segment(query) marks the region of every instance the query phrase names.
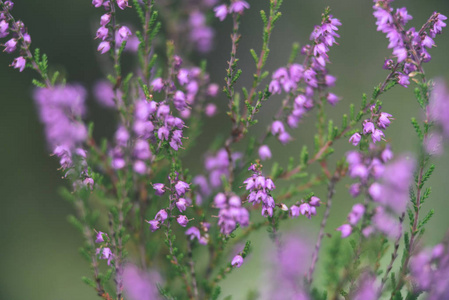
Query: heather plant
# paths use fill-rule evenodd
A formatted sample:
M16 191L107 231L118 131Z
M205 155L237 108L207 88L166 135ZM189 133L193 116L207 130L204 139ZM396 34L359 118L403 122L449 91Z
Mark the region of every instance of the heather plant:
M304 299L449 299L449 235L432 248L426 248L421 241L433 213L429 180L435 168L433 157L441 154L449 134L449 93L443 79L428 79L423 66L431 61L431 50L446 24L444 15L435 11L421 27L408 27L412 18L405 7L395 8L392 0L374 0L373 15L379 32L386 35L391 56L378 66L385 69L386 77L335 122L326 115L344 96L331 92L337 81L329 69L331 47L337 44L342 23L327 7L319 17L306 45L293 44L291 54L282 66L272 72L265 67L271 53L270 40L282 11L282 0L266 0L266 9L261 11L262 48L249 51L255 63L253 70L241 71L239 63L242 19L251 7L247 1L189 0L168 2L149 0L92 0L92 6L98 10L97 49L107 72L95 85L93 92L99 104L115 114L113 138L94 138L94 124L86 119L86 89L81 85L67 82L62 74L49 68L47 56L31 46L31 38L24 23L13 16L13 2L0 0L0 37L6 53L15 55L10 66L21 72L29 69L37 73L33 95L45 133L50 154L60 162L60 171L67 184L60 194L74 205L76 214L68 218L85 239L80 252L90 264L90 274L81 279L103 299ZM406 153L395 153L387 130L397 122L407 122L402 116L389 114L382 105L383 95L393 88L412 88L423 113L411 119L410 131L416 134L419 147ZM274 246L274 252L264 253L269 276L261 289L223 295L220 286L223 280L251 259L250 252L265 252L260 247L252 248L252 232L266 230ZM213 49L216 27L227 18L231 19L229 56L223 82L211 82L206 59L200 59ZM306 122L314 122L313 147L303 146L286 166L276 161L283 153L270 150L277 142L288 148L293 139L292 134ZM347 216L340 216L342 226L331 228L327 225L337 187L346 176L351 182L347 192L356 202ZM226 137L217 136L207 141L206 153L192 153L201 136L204 120L220 113L226 113L230 120ZM283 233L280 224L288 222L294 225L297 218L321 218L316 238L292 232ZM269 125L259 137L254 130L261 109L268 100L278 103ZM122 24L122 13L132 9L136 20L134 24ZM215 97L227 100L227 112L220 112ZM335 157L334 150L336 146L350 150L342 157ZM194 160L198 168L190 170L184 166L188 160ZM252 83L242 87L241 76L249 76ZM325 272L316 271L318 264L325 264ZM323 248L323 241L332 236L330 245ZM263 165L271 159L271 170Z

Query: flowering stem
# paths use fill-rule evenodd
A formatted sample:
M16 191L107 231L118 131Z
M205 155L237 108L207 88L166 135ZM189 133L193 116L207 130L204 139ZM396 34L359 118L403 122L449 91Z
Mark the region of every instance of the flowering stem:
M26 58L31 62L31 66L32 64L34 70L41 76L44 81L47 88L49 88L53 86L50 80L47 75L47 74L44 73L36 62L29 48L29 45L27 45L21 49L25 50ZM11 20L12 26L13 26L12 31L18 36L20 40L24 41L24 37L14 18L9 12L9 10L5 8L4 1L0 0L0 7L2 8L3 12L5 15L7 20Z
M92 264L93 271L94 275L94 279L96 284L96 289L98 296L99 296L107 300L112 300L107 292L106 294L103 285L102 287L101 280L99 275L98 262L97 257L94 250L95 246L93 238L91 229L89 225L86 220L87 217L85 204L83 200L79 198L77 198L75 203L80 217L83 225L83 231L84 237L90 249L91 249L90 253Z
M317 261L318 261L319 251L321 247L321 243L324 236L324 231L330 212L332 204L332 199L335 192L335 185L339 180L339 176L336 174L334 174L329 183L328 188L327 203L325 212L321 223L318 237L312 257L312 261L308 272L306 277L306 281L310 288L313 281L313 275Z

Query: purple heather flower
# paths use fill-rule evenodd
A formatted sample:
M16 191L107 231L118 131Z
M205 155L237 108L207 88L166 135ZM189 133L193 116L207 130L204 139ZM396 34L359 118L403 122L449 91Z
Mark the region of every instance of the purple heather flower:
M338 96L332 93L328 93L327 98L328 103L332 105L333 106L335 106L338 102L341 99Z
M137 267L131 264L127 264L124 268L123 273L123 286L126 297L126 299L133 300L146 300L150 299L159 300L161 299L157 286L162 281L160 276L157 272L153 271L149 273L145 271L141 270Z
M160 105L157 111L157 117L162 119L166 117L167 117L170 112L170 107L167 105Z
M290 208L290 213L291 217L299 217L300 213L300 207L296 205L292 205Z
M207 104L204 110L206 116L211 117L213 117L217 112L217 106L215 104L211 103Z
M181 91L176 91L173 97L173 102L175 107L178 111L182 111L187 108L186 99L186 98L185 94Z
M115 140L119 146L126 146L130 136L128 132L124 126L120 126L117 130L114 136Z
M228 13L228 9L226 5L224 4L219 6L218 6L214 8L215 16L216 17L221 21L223 21L226 17Z
M160 228L160 222L156 220L155 220L146 221L149 223L149 229L153 232Z
M105 107L111 108L115 108L116 104L114 100L115 96L112 85L109 81L103 80L101 80L96 83L94 87L94 93L96 100L98 100L99 104ZM117 91L117 97L118 101L121 101L122 96L120 91Z
M189 221L187 217L184 215L179 215L177 219L178 224L183 227L186 227Z
M309 203L302 203L299 207L300 214L305 216L310 219L313 213L312 208Z
M133 168L134 172L138 173L138 174L142 175L146 173L147 169L145 162L144 162L140 160L136 160L133 165Z
M397 56L398 60L398 62L402 62L403 61L407 58L408 54L408 50L407 52L406 48L395 48L393 51L393 55Z
M377 123L378 127L384 129L389 126L391 122L390 118L392 118L392 115L385 112L381 112Z
M100 24L100 25L104 26L108 24L111 20L111 14L107 13L107 14L102 15L100 21L101 19Z
M357 197L360 193L361 184L359 183L354 183L356 184L352 184L349 189L349 192L353 198Z
M348 222L352 225L356 225L360 220L364 214L365 210L365 209L364 205L357 203L359 204L355 204L352 208L352 211L349 213L348 218Z
M249 9L250 7L250 6L246 1L240 0L236 0L238 1L233 2L230 7L229 10L231 13L237 13L242 14L245 9Z
M341 237L344 238L348 237L352 232L352 228L351 225L347 224L343 224L343 225L339 227L335 230L340 231L341 231Z
M152 87L154 91L160 92L164 87L164 83L162 79L163 78L158 78L154 79L151 83L151 87Z
M177 202L176 201L176 205L178 209L180 212L184 212L185 211L187 207L187 203L186 199L182 198L179 198Z
M384 137L385 136L383 132L384 131L378 130L380 129L375 129L374 132L373 131L371 138L372 136L373 143L375 143L379 141L381 141L382 137Z
M16 39L14 38L13 38L9 40L4 44L5 48L4 51L8 53L11 53L15 51L17 47L17 43L18 43Z
M117 32L116 37L116 43L119 45L121 45L123 42L128 40L129 36L133 35L132 34L131 30L126 26L122 26Z
M369 121L365 121L363 125L363 134L372 133L374 133L375 129L375 127L373 123Z
M0 38L2 38L6 37L9 33L9 23L4 20L1 20L0 23Z
M96 238L95 242L97 243L101 243L105 241L104 238L104 237L108 238L108 235L105 233L101 231L99 231L96 236Z
M109 29L103 26L98 29L96 34L96 38L100 39L104 41L108 36L109 32Z
M152 157L151 151L148 143L146 140L138 139L135 144L133 153L136 158L142 160L146 160Z
M93 0L92 3L93 6L97 8L103 5L103 0Z
M236 255L233 259L231 263L232 266L235 267L240 268L243 263L243 257L240 255Z
M214 83L210 84L209 85L207 91L208 96L215 97L217 96L219 91L220 87L218 84Z
M287 132L281 132L283 133L279 134L278 139L281 143L281 144L285 145L291 141L292 139L289 133Z
M409 76L405 74L401 73L398 73L398 83L403 86L407 88L410 83Z
M117 0L117 6L122 10L123 10L127 7L129 7L128 4L128 0Z
M267 145L261 145L258 151L260 159L263 161L271 158L272 156L270 149Z
M155 194L159 196L163 195L165 192L165 185L161 183L157 183L153 184L153 187L155 191Z
M106 41L104 41L100 43L97 49L97 51L100 51L102 55L103 54L107 53L111 48L111 46L110 42Z
M189 184L186 184L188 183L182 181L178 181L175 186L176 193L180 196L183 196L189 188Z
M26 65L26 59L24 57L20 56L20 57L15 58L11 66L16 69L19 69L20 73L21 72L25 69Z
M218 193L214 198L214 204L216 208L225 208L226 206L227 199L226 195L222 193Z
M168 218L167 210L163 209L161 210L156 214L155 219L156 220L162 223Z
M359 133L355 133L350 137L349 142L350 142L355 146L357 146L359 143L361 139L361 135Z
M193 227L193 226L186 230L185 234L189 236L190 236L190 240L194 240L192 239L197 238L199 241L201 238L200 231L197 227Z
M309 201L309 203L311 206L318 207L320 206L320 198L316 197L317 196L312 196Z

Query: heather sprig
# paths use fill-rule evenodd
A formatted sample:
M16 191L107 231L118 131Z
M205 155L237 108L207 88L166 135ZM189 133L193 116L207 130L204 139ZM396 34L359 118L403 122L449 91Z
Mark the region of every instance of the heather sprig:
M447 294L448 237L430 250L422 250L420 244L427 224L436 211L428 208L431 192L429 181L436 167L432 160L434 155L441 154L449 131L447 120L449 93L442 80L428 80L422 65L431 61L429 50L436 45L434 40L446 26L444 15L434 12L419 30L406 27L412 19L405 8L393 9L393 0L375 0L373 8L377 30L387 35L392 55L382 65L389 73L370 96L363 94L359 105L351 103L339 126L325 114L342 99L331 91L338 79L330 73L330 48L336 44L342 22L327 7L303 48L296 41L287 63L271 72L267 67L268 56L275 52L270 41L281 15L282 0L267 0L267 9L261 11L262 42L259 50L249 50L255 66L253 71L242 70L241 58L242 23L252 8L248 1L191 0L174 2L149 0L92 0L92 6L101 12L98 28L90 35L98 41L98 52L106 77L96 82L94 94L101 105L110 109L115 118L113 137L98 139L86 109L87 90L79 84L67 83L57 71L50 75L47 56L31 48L31 38L23 22L15 20L12 14L14 2L0 0L0 38L5 52L17 54L10 65L21 72L31 67L39 74L33 95L51 154L58 158L63 178L69 183L61 194L76 207L77 215L68 219L85 237L81 253L91 265L92 275L81 279L104 299L218 299L221 292L220 284L228 276L247 268L250 250L261 254L262 247L251 248L254 231L266 228L274 247L268 253L267 282L258 292L274 299L377 299L415 299L424 292L430 300L441 299ZM211 81L205 54L214 50L215 26L228 19L231 23L230 55L226 65L223 95L227 102L229 125L222 125L230 134L204 141L201 137L205 117L210 118L220 113L215 98L221 99L219 85ZM394 145L386 129L403 121L401 114L392 115L384 96L394 86L412 86L424 118L413 117L411 123L419 144L417 154L393 154ZM316 131L310 135L314 148L303 145L284 167L273 143L276 138L286 148L294 139L293 129L300 130L315 114ZM339 216L340 226L329 228L329 219L337 202L337 193L357 199L348 214ZM327 265L328 277L322 286L319 264L326 238L335 239L328 251L337 261ZM258 115L267 101L276 102L282 96L260 136L255 136ZM312 226L314 218L322 218L314 242L297 234L298 226ZM134 11L138 25L120 23L123 11ZM350 178L349 193L339 187L346 176ZM242 77L249 75L249 86L241 87ZM192 171L185 167L189 159L196 159ZM204 153L197 153L199 142L208 148ZM341 147L345 155L337 157L335 147ZM294 235L284 233L287 226L293 227Z

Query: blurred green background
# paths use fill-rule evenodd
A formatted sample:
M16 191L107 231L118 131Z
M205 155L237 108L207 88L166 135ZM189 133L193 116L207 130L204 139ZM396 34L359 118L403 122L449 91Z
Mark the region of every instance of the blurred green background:
M0 155L0 204L0 299L11 300L96 299L95 293L81 281L80 277L89 273L88 265L77 252L82 238L66 221L67 215L73 212L73 208L58 195L58 187L65 183L61 179L57 161L48 155L42 130L31 95L32 91L31 80L34 75L30 70L20 73L8 67L14 56L0 53L0 136L1 140ZM370 0L285 0L282 10L283 14L273 33L268 67L272 70L286 64L292 43L296 41L305 44L314 25L320 21L321 14L326 6L331 6L333 15L342 21L339 44L331 49L330 56L332 63L329 67L332 74L338 77L337 86L332 90L344 99L335 108L328 110L331 117L340 125L342 113L348 112L349 103L359 103L363 92L370 94L374 85L382 81L388 73L382 69L383 59L392 52L386 48L388 43L383 34L376 32ZM66 72L68 81L81 83L89 88L101 76L95 51L97 43L93 39L101 11L92 7L90 1L47 0L43 1L23 0L15 2L14 15L25 22L33 41L33 47L38 47L49 56L50 64ZM411 89L397 87L382 98L385 110L397 118L386 132L396 153L417 149L417 142L409 121L412 116L421 117ZM437 212L429 225L426 241L432 245L442 238L449 225L447 198L448 193L449 163L447 154L434 159L438 166L431 182L434 193L425 210L432 206ZM259 50L261 43L261 22L258 15L259 10L267 7L267 0L250 1L252 8L243 18L242 42L239 50L240 66L244 71L241 82L246 85L250 82L254 68L249 52L250 47ZM262 247L256 247L252 259L223 283L224 294L257 285L263 278L264 256ZM222 84L230 48L229 30L231 26L228 20L223 23L216 22L217 28L216 50L208 56L208 67L213 81ZM438 46L430 51L433 60L424 67L429 78L442 77L449 79L449 33L447 29L435 39ZM449 1L435 0L398 1L393 6L406 6L414 18L409 24L419 28L435 10L449 16ZM298 157L302 145L312 143L313 137L309 134L314 127L312 116L294 132L295 141L285 148L273 143L276 157L285 164L289 156ZM333 229L343 223L350 208L355 200L351 199L345 186L348 181L339 186L327 232L333 233ZM115 127L111 122L111 113L101 110L90 96L88 118L98 121L96 135L109 135ZM227 134L229 122L223 115L208 121L200 140L205 141L218 131ZM280 99L273 97L265 106L259 115L260 123L253 128L253 134L260 134L271 119L271 111L280 104ZM303 219L285 224L295 232L316 232L322 213L319 209L319 217L311 221ZM351 147L343 140L336 144L336 155L341 155ZM227 105L222 96L218 101L222 113ZM251 239L267 237L263 231ZM200 164L202 162L191 160L188 165ZM324 190L318 190L317 195L324 197ZM133 16L134 12L128 11L125 16ZM243 279L252 278L252 284Z

